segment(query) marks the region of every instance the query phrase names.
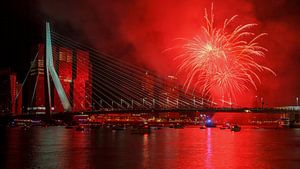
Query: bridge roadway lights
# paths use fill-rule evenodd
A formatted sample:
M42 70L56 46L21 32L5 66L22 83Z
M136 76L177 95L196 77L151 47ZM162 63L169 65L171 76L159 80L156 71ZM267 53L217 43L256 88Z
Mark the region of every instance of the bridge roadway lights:
M96 114L115 113L140 113L169 112L188 113L196 112L207 113L262 113L279 114L283 113L294 114L300 114L300 110L288 110L282 109L282 110L274 108L267 108L263 109L259 108L210 108L192 109L194 108L188 109L189 108L183 109L155 109L151 108L147 109L143 108L137 109L118 109L114 108L112 109L94 110L94 112L84 112L84 114Z

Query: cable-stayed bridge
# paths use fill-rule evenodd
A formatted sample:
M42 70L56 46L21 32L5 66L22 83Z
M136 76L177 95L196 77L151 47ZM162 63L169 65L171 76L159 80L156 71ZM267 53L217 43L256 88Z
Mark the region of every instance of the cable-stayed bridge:
M28 110L43 111L50 114L65 112L74 113L78 112L91 113L96 113L147 112L268 112L272 113L285 112L299 112L298 107L290 108L264 108L261 106L258 108L241 108L230 100L222 100L222 106L209 99L210 95L203 95L194 91L185 90L182 86L178 85L177 77L171 75L164 78L160 77L153 72L141 66L132 64L128 61L107 55L87 46L70 39L58 33L51 31L48 22L46 28L46 41L45 46L39 46L44 49L39 51L41 53L36 55L29 72L34 75L32 88L33 88ZM40 105L36 105L40 101Z

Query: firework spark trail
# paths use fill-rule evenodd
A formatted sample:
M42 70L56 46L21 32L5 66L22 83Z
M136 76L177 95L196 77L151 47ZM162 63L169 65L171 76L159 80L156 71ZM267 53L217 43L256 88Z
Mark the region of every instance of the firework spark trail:
M254 23L238 26L231 31L228 31L227 28L237 16L236 15L224 21L223 27L219 28L214 26L213 4L212 6L210 16L208 14L206 8L204 17L206 22L206 26L202 26L202 33L189 40L185 40L185 44L182 47L182 53L174 59L181 59L181 63L179 66L179 71L188 72L184 86L188 89L199 90L204 95L211 95L214 89L219 89L221 95L226 95L230 98L235 98L235 94L248 90L250 86L254 87L256 90L256 80L260 83L260 79L256 72L260 72L265 70L270 72L275 75L275 73L270 69L257 63L254 57L264 57L267 50L257 43L257 39L267 34L263 33L256 36L253 32L247 31L255 25Z

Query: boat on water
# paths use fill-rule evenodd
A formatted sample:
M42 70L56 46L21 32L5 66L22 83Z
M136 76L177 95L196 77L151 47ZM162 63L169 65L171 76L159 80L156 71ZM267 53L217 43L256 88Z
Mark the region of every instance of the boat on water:
M200 129L206 129L206 126L204 125L200 125Z
M84 127L80 125L79 124L76 128L76 131L84 131Z
M162 127L158 126L151 126L150 128L153 130L158 130L162 129Z
M224 126L221 126L220 129L223 130L228 128Z
M231 126L231 131L238 132L241 130L241 127L236 124L235 124Z
M227 123L223 124L220 128L222 130L227 129L231 129L231 127L229 123Z
M291 124L290 123L290 119L288 118L281 118L278 123L278 128L289 128Z
M207 128L211 128L216 127L216 125L211 119L207 119L205 122L205 127Z
M119 125L113 125L112 130L125 130L127 128L125 126Z
M177 123L174 127L176 129L183 129L185 127L181 124Z
M151 129L149 125L141 125L143 126L138 126L131 129L131 133L134 134L150 134L151 133Z

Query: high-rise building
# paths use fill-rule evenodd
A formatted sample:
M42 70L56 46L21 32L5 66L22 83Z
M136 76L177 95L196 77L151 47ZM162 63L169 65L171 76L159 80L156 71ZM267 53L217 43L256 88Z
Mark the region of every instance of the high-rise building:
M70 49L62 47L54 47L55 52L53 52L54 65L56 68L56 70L63 88L68 99L69 99L70 102L72 98L71 93L71 83L73 83L72 80L72 69L73 61L72 63L73 57L73 51ZM54 90L54 98L53 103L54 111L59 112L63 112L64 110L62 105L58 94L56 90ZM57 51L58 48L58 53Z
M17 82L16 85L16 90L17 96L15 104L16 110L15 108L15 112L17 115L22 114L23 110L23 97L22 84Z
M11 103L11 112L14 114L16 111L16 101L15 99L17 94L16 91L16 73L10 73L10 93L11 99L10 97Z
M53 46L53 63L59 78L61 84L64 90L66 95L72 106L72 111L79 111L90 110L92 107L92 85L91 66L90 62L89 53L85 51L79 50L56 46ZM32 62L32 67L29 78L28 87L28 106L27 110L33 113L44 114L46 109L45 108L45 89L44 72L44 68L45 48L44 44L39 44L37 57L35 62ZM59 112L63 112L64 110L61 101L50 76L50 89L52 111Z
M73 111L76 111L91 110L92 106L92 89L91 66L88 52L80 50L76 50L76 74L72 77L76 77L74 78L73 99Z
M151 99L151 101L154 97L154 77L150 74L147 72L145 72L145 74L143 78L142 85L142 89L144 92L147 98Z
M154 87L155 87L154 84L154 79L153 75L149 74L151 73L145 72L144 76L143 77L141 86L143 94L143 101L142 99L143 104L147 105L148 106L152 105L151 106L151 107L155 106Z
M20 92L21 88L20 84L18 84L16 76L16 73L11 72L10 69L1 69L0 72L0 115L10 114L15 115L16 115L22 112L23 111L19 111L17 103L18 105L19 103L22 108L22 93ZM18 94L18 98L16 99L17 94Z
M165 89L166 107L171 108L173 108L179 105L178 101L180 92L179 91L177 83L177 77L169 75L165 82Z
M45 114L45 97L44 76L44 63L45 45L43 44L38 44L38 48L37 53L36 60L31 63L32 66L30 72L27 82L27 90L28 94L27 105L27 109L30 113Z

